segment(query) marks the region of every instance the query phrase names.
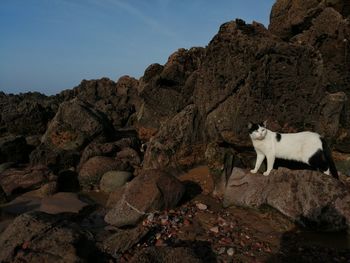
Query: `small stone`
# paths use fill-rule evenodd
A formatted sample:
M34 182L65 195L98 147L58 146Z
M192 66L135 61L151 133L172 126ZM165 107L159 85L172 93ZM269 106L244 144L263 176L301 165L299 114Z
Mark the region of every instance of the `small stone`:
M166 242L165 244L164 240L160 239L157 239L156 243L155 241L155 246L159 246L157 247L162 246L166 246Z
M220 247L218 251L219 256L220 255L224 253L225 253L226 249L225 247Z
M233 248L229 248L227 251L228 256L233 256L235 251L234 250Z
M202 211L207 209L207 205L206 205L202 203L197 203L196 205L199 210L203 210Z
M218 233L219 231L219 227L217 226L210 228L210 231L214 233Z

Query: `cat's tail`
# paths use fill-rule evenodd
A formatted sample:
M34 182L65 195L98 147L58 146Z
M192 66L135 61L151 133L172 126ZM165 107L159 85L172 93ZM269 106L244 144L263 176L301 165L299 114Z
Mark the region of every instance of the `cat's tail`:
M329 166L329 169L331 174L334 178L339 179L338 173L333 159L332 156L331 151L326 142L324 138L321 138L322 146L324 154L324 155Z

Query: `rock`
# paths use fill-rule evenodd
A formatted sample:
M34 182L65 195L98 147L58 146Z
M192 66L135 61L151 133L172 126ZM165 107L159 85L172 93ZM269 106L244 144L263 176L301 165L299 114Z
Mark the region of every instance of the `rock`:
M50 214L56 214L69 212L70 213L79 213L81 210L89 205L85 202L81 201L76 193L60 192L62 193L57 193L51 196L43 198L40 205L39 210L40 211Z
M29 156L30 152L32 149L27 143L24 137L22 136L15 136L11 135L4 137L0 138L0 163L8 162L27 163L29 160Z
M110 157L96 156L91 158L86 162L82 166L80 170L78 179L79 179L80 184L83 189L89 189L92 187L98 186L100 182L102 175L109 171L116 170L128 170L125 164Z
M126 147L117 153L116 158L116 160L120 160L121 162L129 164L134 167L136 167L140 166L141 162L141 159L137 151L129 147Z
M8 162L0 164L0 174L9 168L13 167L15 164L14 162Z
M39 212L30 212L22 215L16 218L6 229L0 236L0 262L80 262L99 261L103 260L103 255L95 246L92 239L75 223L69 223L67 216L49 215Z
M228 182L224 197L223 204L226 207L234 205L258 208L264 205L268 205L276 209L290 218L304 225L316 227L323 230L339 230L348 227L350 222L350 218L347 211L350 211L350 203L346 201L350 195L349 191L345 185L338 180L319 172L306 170L297 170L293 171L285 168L280 168L274 171L267 177L260 174L252 174L245 170L234 168Z
M179 168L179 167L188 168L201 161L204 160L204 145L199 143L202 136L200 128L200 121L198 115L197 107L192 104L186 107L166 123L152 139L148 144L144 159L143 167L146 169L162 169L170 167Z
M122 186L124 187L119 187L115 189L109 194L108 199L106 205L106 207L110 209L116 206L118 202L120 202L122 199L124 194L125 188L126 190L126 185Z
M202 203L197 203L196 205L199 210L206 210L207 209L207 205L206 205Z
M103 192L109 193L113 191L113 190L126 184L132 177L133 176L131 172L123 171L109 171L103 175L100 181L100 190L105 191Z
M12 168L6 170L0 174L0 184L3 189L8 196L15 192L22 192L27 191L38 188L45 183L48 182L51 171L45 166L35 166L33 167L26 167L22 169Z
M0 187L0 205L1 205L7 202L7 198L6 194L3 190L1 186Z
M123 229L118 229L117 232L108 237L103 240L103 246L104 250L107 253L112 255L121 254L125 252L131 248L135 245L144 237L149 233L150 229L145 228L141 225L142 226L134 227L136 228L121 230Z
M209 262L213 261L208 261L200 256L195 251L190 248L180 247L151 247L142 250L136 253L133 257L130 262L133 263L151 263L155 262L180 263L185 262L192 263Z
M38 210L41 204L41 198L35 195L21 195L23 196L19 196L11 201L1 206L1 211L3 214L15 216L32 211Z
M78 179L78 175L76 172L69 170L64 170L60 172L57 179L57 191L60 192L78 192L80 189L79 181Z
M63 150L81 150L88 142L97 141L102 141L112 137L113 132L113 128L104 115L96 110L90 105L78 99L74 99L70 101L63 102L60 106L55 116L51 121L45 133L42 138L42 143L48 145L53 148L57 148Z
M125 190L121 199L105 216L105 221L110 224L119 227L129 225L135 225L149 212L166 208L170 208L176 205L180 200L185 190L183 184L174 177L165 173L155 170L146 170L126 185Z
M57 97L54 96L48 97L42 94L35 92L30 92L23 94L16 95L10 94L6 96L3 92L0 98L0 134L9 134L25 136L43 134L47 127L49 120L53 118L57 110L57 106L60 101Z

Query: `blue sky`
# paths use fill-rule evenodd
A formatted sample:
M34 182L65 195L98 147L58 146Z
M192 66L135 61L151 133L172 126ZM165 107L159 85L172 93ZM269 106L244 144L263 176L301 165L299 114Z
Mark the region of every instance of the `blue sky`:
M94 79L105 77L115 80L124 75L128 75L138 78L142 76L147 66L153 63L164 64L167 60L168 56L179 48L189 48L195 46L206 46L216 33L222 23L239 18L249 23L256 21L268 25L270 10L275 0L222 0L218 1L208 0L0 0L0 90L9 93L36 91L50 95L78 85L82 79Z

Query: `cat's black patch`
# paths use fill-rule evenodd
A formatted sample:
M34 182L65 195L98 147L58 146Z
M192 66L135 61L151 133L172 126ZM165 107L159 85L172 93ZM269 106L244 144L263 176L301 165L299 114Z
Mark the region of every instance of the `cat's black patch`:
M252 123L250 129L249 127L249 132L250 134L259 129L259 125L254 123L253 125Z
M280 141L282 136L281 135L280 133L276 133L276 139L278 143Z
M318 169L323 172L328 170L329 166L324 154L323 150L319 149L309 158L309 165L317 169Z
M338 173L333 159L332 156L331 151L326 142L324 138L321 138L322 146L325 158L329 166L330 172L331 174L334 178L339 179Z

